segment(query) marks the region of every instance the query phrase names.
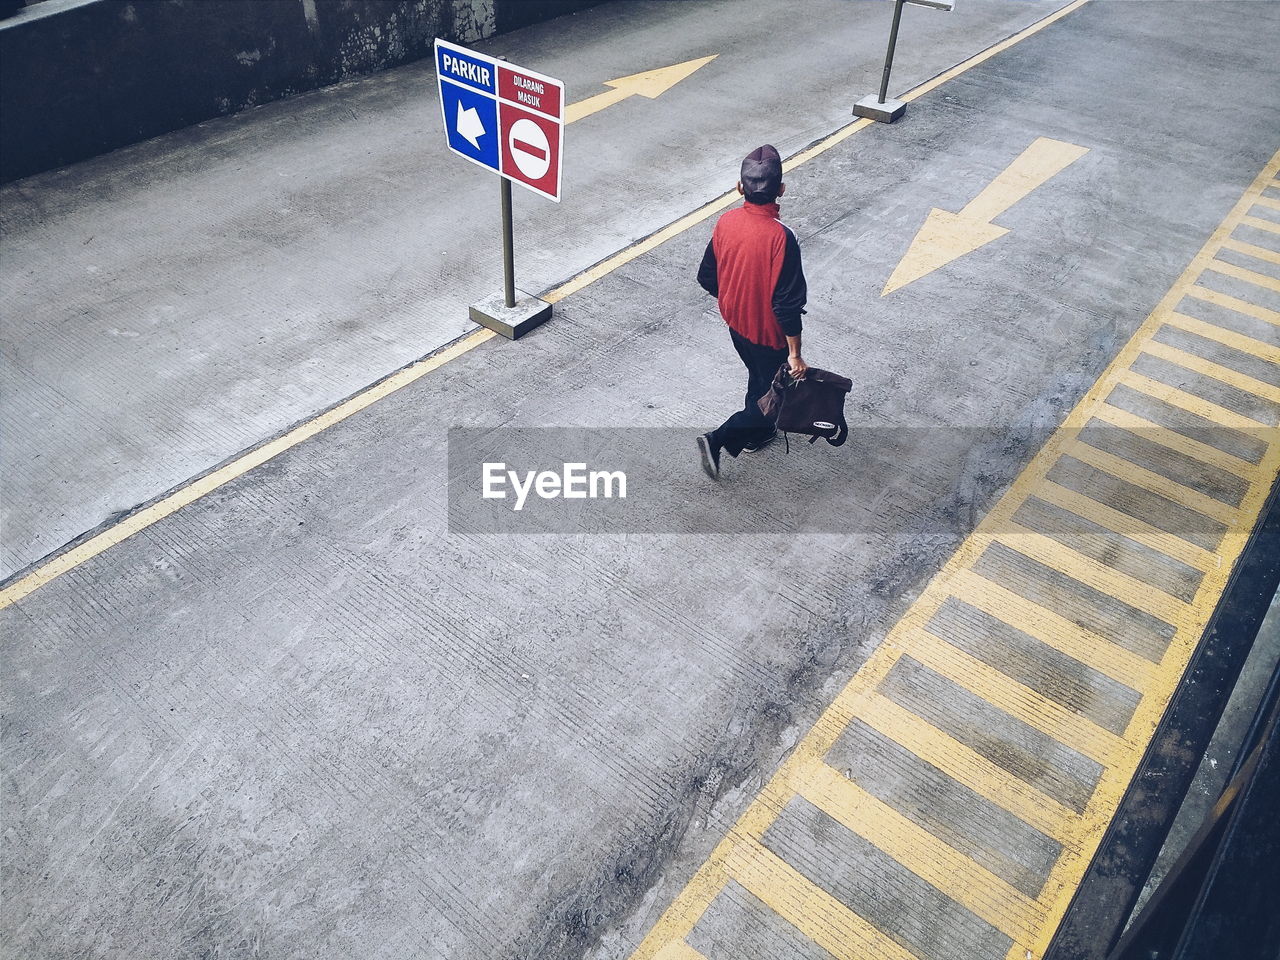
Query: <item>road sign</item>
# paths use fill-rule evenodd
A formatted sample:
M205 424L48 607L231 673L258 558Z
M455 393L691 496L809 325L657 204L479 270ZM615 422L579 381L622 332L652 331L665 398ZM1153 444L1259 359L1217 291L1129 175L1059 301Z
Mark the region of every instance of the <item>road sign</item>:
M436 39L435 48L441 107L448 145L452 151L554 201L560 201L564 114L564 90L562 82L448 42Z

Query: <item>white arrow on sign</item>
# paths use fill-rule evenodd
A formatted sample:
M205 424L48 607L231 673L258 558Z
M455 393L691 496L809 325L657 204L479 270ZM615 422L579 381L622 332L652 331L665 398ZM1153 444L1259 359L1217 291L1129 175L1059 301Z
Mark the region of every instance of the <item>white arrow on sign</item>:
M478 138L486 134L485 128L476 108L472 107L464 110L462 103L458 102L456 126L458 134L469 142L475 149L479 150Z

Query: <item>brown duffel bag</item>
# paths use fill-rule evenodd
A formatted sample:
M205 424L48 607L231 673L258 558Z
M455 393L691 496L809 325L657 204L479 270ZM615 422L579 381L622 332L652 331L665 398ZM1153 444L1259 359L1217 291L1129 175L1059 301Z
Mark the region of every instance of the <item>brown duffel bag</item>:
M784 362L775 376L770 389L757 403L761 411L781 432L807 434L811 444L821 437L834 446L844 445L849 432L844 413L845 398L852 388L852 380L816 367L809 367L804 377L798 381L790 376L788 364Z

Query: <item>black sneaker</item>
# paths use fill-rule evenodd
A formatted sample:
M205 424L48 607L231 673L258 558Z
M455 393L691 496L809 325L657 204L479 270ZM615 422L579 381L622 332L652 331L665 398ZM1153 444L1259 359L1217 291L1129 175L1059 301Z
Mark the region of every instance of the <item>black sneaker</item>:
M778 434L776 429L766 437L756 442L744 445L742 449L744 453L754 453L759 451L771 443L777 438Z
M701 458L701 465L710 478L718 479L720 467L720 458L721 448L711 440L710 434L703 434L696 439Z

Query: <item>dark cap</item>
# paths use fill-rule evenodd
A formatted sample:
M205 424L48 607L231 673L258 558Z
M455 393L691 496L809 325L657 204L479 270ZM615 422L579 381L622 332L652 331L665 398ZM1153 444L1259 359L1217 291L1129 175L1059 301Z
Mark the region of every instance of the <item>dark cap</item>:
M744 159L741 168L740 179L744 193L748 196L755 194L763 194L771 197L775 197L782 180L782 164L780 155L774 146L766 144L756 149Z

